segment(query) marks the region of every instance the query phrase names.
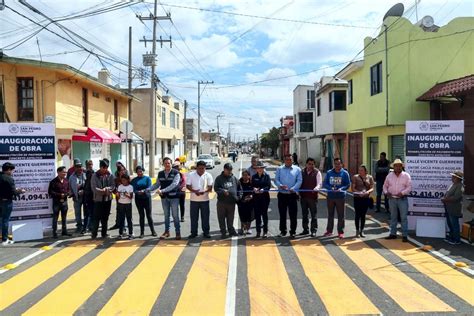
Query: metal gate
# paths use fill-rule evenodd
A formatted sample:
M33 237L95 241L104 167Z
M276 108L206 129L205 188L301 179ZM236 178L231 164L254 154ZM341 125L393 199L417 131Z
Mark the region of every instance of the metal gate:
M397 158L399 158L403 161L404 161L405 153L405 142L404 135L392 135L394 136L390 136L391 148L390 156L389 160L393 161Z

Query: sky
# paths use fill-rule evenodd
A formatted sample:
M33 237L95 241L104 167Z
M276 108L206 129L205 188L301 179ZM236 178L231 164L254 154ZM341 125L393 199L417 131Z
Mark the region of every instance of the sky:
M374 37L379 33L383 16L390 7L400 1L380 0L275 0L255 1L219 0L158 0L157 16L171 15L171 19L159 20L156 33L164 39L172 38L172 47L167 42L157 46L157 73L163 89L178 101L187 100L189 104L188 117L197 117L198 81L214 81L205 87L201 95L202 131L217 130L217 116L221 115L219 122L221 133L226 134L229 128L237 141L252 138L279 124L280 117L292 114L293 102L292 90L299 84L311 85L324 75L334 75L349 62L360 58L364 37ZM6 55L68 64L94 76L104 66L111 72L113 84L127 87L128 27L132 27L132 41L133 87L149 84L150 68L142 66L142 55L151 51L151 42L146 46L138 40L152 37L152 21L139 21L136 15L149 16L154 11L154 0L128 2L92 0L27 0L32 8L12 0L5 0L7 7L0 11L0 46ZM443 26L456 17L474 15L474 6L470 0L422 0L416 1L401 1L405 6L404 16L414 23L426 15L432 15L436 25ZM91 16L82 16L86 13L107 8L114 10ZM59 22L52 23L38 12Z

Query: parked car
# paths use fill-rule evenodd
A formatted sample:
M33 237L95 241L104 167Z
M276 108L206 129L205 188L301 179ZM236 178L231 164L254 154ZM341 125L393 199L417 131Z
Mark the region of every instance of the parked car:
M201 154L203 155L199 155L196 161L204 161L206 164L206 169L213 169L215 166L214 158L211 155L207 154Z
M213 157L215 165L221 164L221 158L219 154L217 153L211 153L210 155Z

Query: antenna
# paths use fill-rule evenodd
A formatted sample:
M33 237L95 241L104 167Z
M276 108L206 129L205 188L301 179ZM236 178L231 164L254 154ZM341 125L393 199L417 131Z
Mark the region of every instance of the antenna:
M396 17L400 17L403 15L404 11L404 5L401 3L397 3L389 9L386 13L383 18L383 22L387 17L391 16Z

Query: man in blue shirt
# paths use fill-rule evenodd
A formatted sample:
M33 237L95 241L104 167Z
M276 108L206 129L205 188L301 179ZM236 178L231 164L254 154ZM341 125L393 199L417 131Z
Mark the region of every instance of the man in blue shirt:
M297 201L298 197L296 192L298 191L302 183L302 175L301 170L297 165L293 165L292 156L290 155L285 155L284 160L284 165L278 168L276 172L275 183L280 191L278 194L278 205L280 217L280 237L286 236L287 232L287 209L290 217L290 238L294 238L296 233L297 221Z
M323 188L328 191L327 197L328 215L328 220L326 232L323 236L331 236L334 228L334 217L335 209L337 210L338 220L337 229L339 238L344 238L344 224L345 202L346 191L347 191L351 184L349 173L344 169L342 167L342 161L338 158L334 158L334 168L328 171L323 182Z

